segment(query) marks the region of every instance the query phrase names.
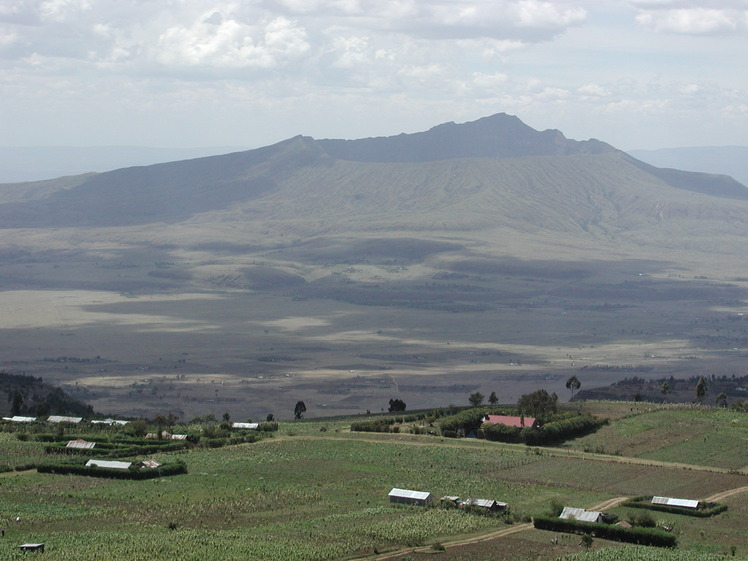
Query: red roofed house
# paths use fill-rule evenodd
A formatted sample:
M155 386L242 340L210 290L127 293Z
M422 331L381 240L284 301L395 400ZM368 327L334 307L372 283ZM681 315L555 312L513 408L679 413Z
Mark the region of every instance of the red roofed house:
M483 419L484 423L493 424L501 424L518 428L533 427L538 427L539 423L537 419L531 417L515 416L492 415L488 415Z

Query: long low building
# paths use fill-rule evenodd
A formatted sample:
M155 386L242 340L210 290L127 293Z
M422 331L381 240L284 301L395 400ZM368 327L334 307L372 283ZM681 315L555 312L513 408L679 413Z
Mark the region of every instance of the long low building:
M491 499L469 498L464 501L463 505L469 507L477 507L482 508L493 511L498 511L506 509L509 505L507 503L498 501Z
M427 506L433 503L433 497L431 493L427 492L403 489L393 488L388 495L390 503L401 504L406 504L420 506Z
M76 449L93 449L97 443L94 442L86 441L82 439L70 440L66 445L67 448Z
M129 469L133 462L114 461L108 460L90 460L84 465L87 467L97 467L113 469L120 469L125 470Z
M82 417L61 416L57 415L53 415L48 417L47 421L51 423L66 423L77 424L83 421Z
M571 507L564 507L564 508L559 518L587 522L599 523L604 521L604 516L602 512L594 511L588 511L584 509Z
M8 417L3 417L3 420L13 422L34 422L37 420L36 417L18 416L17 414L16 416Z
M699 500L694 500L682 499L666 497L660 497L656 496L652 498L651 503L658 505L674 506L686 508L697 509L699 505Z

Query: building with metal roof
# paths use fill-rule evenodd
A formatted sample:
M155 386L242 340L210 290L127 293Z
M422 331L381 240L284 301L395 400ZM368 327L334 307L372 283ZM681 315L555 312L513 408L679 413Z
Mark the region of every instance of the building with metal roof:
M521 428L530 427L534 427L538 422L535 418L531 417L517 416L491 415L486 415L483 420L484 423L493 424L500 424L513 427Z
M62 416L53 415L53 416L48 417L47 421L51 423L60 423L64 422L68 423L77 424L82 421L82 417L78 417Z
M21 416L15 415L17 416L7 417L3 417L3 420L13 422L34 422L36 421L36 417L31 417Z
M699 500L693 500L681 499L666 497L660 497L656 496L652 498L651 503L659 505L674 506L686 508L697 509L699 505Z
M97 467L113 469L120 469L125 470L129 469L133 462L114 461L106 460L92 460L87 461L85 465L87 467Z
M92 425L93 424L97 424L116 425L125 425L129 423L129 421L125 420L119 420L108 418L107 419L101 420L91 420Z
M83 439L70 440L66 445L67 448L76 449L93 449L97 443L83 440Z
M493 511L503 510L507 508L508 504L504 502L497 501L492 499L469 498L464 501L463 505L467 507L477 507L482 508Z
M592 511L588 511L584 509L571 507L564 507L564 508L559 518L587 522L597 523L604 522L604 516L602 512Z
M427 506L433 503L434 499L430 492L425 492L412 490L393 488L388 495L390 503L415 505L418 506Z
M259 423L234 422L233 424L232 422L231 428L238 429L246 429L257 430L259 427Z

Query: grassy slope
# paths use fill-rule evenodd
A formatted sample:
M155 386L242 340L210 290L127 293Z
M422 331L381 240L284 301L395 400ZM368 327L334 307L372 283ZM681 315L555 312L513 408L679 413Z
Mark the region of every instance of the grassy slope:
M662 461L700 465L737 470L748 470L748 456L744 445L748 440L748 415L726 409L707 407L652 405L637 403L626 403L619 406L628 412L626 416L590 435L565 443L566 447L603 453L643 458ZM582 406L595 409L595 404Z

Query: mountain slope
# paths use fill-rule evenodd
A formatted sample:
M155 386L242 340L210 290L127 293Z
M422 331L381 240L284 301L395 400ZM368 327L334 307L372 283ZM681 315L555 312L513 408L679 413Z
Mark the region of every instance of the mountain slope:
M672 168L689 171L697 171L729 175L745 185L748 185L748 147L742 146L724 146L722 147L695 147L673 148L654 150L629 150L629 154L638 159L652 165L663 168Z
M501 223L522 231L536 228L583 232L593 225L607 231L631 229L642 223L672 215L710 216L721 221L726 209L707 200L684 198L683 191L736 200L748 200L748 189L728 177L655 168L598 141L576 142L557 131L537 132L514 117L500 114L470 123L441 125L423 133L354 141L318 140L300 136L262 149L144 167L127 168L89 176L29 184L26 192L18 185L0 208L0 222L5 228L92 227L132 226L153 223L176 223L200 217L200 221L246 220L286 222L300 235L319 235L329 229L361 231L409 226L473 229Z

